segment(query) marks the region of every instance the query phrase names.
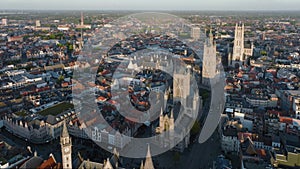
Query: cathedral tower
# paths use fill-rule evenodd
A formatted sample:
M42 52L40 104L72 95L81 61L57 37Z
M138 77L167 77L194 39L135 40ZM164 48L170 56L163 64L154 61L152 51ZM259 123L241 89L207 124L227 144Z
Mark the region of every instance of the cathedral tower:
M190 81L191 77L190 68L187 67L182 70L180 70L181 72L173 74L173 97L174 101L180 101L183 103L180 103L185 105L185 103L187 98L190 94L191 80Z
M214 78L216 74L216 61L217 63L216 56L216 45L213 39L213 35L211 30L210 29L209 38L207 38L205 43L204 45L203 62L203 67L202 80L202 84L206 86L210 86L210 80Z
M245 60L244 55L244 24L236 24L235 29L234 44L233 48L232 63L233 64L240 62L243 62Z
M60 139L61 149L62 155L62 159L63 169L68 169L72 168L72 153L71 148L72 144L71 139L68 132L65 120L63 126L63 127Z

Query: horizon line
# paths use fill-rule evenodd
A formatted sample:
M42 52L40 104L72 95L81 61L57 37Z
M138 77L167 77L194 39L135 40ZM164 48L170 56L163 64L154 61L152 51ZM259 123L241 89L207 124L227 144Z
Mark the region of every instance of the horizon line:
M198 9L200 10L196 9L1 9L0 7L0 11L124 11L128 12L133 11L167 11L190 12L188 11L195 12L220 12L258 12L256 11L263 12L300 12L300 9Z

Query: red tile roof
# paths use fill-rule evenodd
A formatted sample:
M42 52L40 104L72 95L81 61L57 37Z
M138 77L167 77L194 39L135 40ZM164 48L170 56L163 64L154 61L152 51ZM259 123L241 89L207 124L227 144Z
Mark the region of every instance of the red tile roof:
M39 167L36 168L41 169L60 169L63 167L59 164L61 163L56 163L56 161L53 156L54 155L50 155L48 159L43 162Z
M268 110L267 113L269 114L278 115L278 116L282 115L282 112L274 110Z
M258 154L262 157L265 157L266 155L266 153L264 149L258 149L256 150L257 154Z
M248 137L252 139L252 133L247 133L239 132L238 135L238 139L241 141L243 141L247 139Z
M283 123L289 124L293 124L293 119L289 117L280 117L280 122Z

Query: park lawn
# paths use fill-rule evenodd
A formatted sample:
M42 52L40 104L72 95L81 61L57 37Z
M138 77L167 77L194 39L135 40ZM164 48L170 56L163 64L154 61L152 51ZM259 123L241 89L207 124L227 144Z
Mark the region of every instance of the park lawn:
M74 107L74 105L70 103L64 102L62 103L60 103L53 106L44 110L40 111L41 112L37 113L44 116L51 115L55 116L69 109L73 109Z
M23 117L27 116L27 113L23 110L15 113L17 116Z

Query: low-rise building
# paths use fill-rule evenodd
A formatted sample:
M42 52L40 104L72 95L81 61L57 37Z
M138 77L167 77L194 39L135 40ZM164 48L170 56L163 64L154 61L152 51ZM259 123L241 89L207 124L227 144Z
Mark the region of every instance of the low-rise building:
M236 121L228 121L225 125L223 129L223 131L221 141L221 146L222 150L226 153L232 153L237 154L239 151L240 147L240 143L238 139L238 130L241 129L241 124L240 124Z
M295 118L300 119L300 97L296 97L295 99L294 97L293 104L293 110L295 114Z
M275 149L271 154L271 162L274 167L284 167L299 168L300 166L300 149L295 147L288 147L285 149Z
M42 120L35 119L30 121L26 121L25 119L11 117L5 116L4 119L4 125L6 130L17 136L29 141L36 143L43 143L50 140L50 138L47 133L47 128L45 122Z
M227 168L225 169L230 169L232 168L231 161L227 159L222 155L220 155L220 157L219 155L215 161L214 161L213 165L213 169L223 169Z

